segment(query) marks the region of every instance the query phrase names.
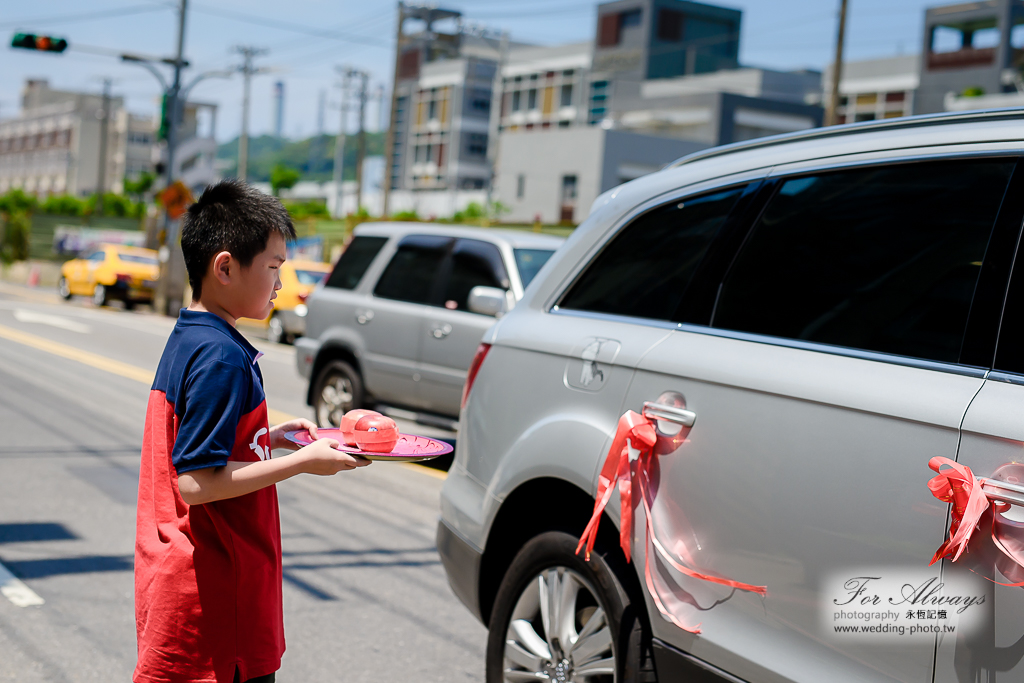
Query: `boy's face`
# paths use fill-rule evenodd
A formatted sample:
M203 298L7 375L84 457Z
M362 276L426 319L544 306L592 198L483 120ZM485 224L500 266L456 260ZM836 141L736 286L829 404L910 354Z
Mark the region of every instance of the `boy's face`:
M280 269L286 258L286 243L283 237L276 233L272 233L264 250L254 258L250 266L241 268L234 293L235 304L238 310L235 317L243 317L255 319L264 319L271 313L274 307L273 301L276 297L276 291L281 289Z

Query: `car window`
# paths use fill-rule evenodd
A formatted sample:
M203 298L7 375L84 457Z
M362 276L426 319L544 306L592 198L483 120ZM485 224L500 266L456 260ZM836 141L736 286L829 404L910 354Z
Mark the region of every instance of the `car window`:
M306 285L316 285L328 274L322 271L306 270L295 269L295 273L299 284Z
M140 255L123 253L119 252L118 255L118 259L123 262L147 265L158 265L158 262L157 258Z
M358 284L374 259L387 241L388 237L366 236L356 236L342 254L326 282L324 286L345 289L354 289Z
M434 236L410 236L403 239L374 289L374 294L379 297L422 304L431 303L434 288L443 262L449 250L453 239Z
M523 288L525 289L532 281L538 272L549 259L554 252L553 250L535 249L514 249L513 251Z
M643 214L621 231L598 255L559 303L562 308L664 320L670 319L682 300L683 295L714 236L724 223L743 191L743 186L703 195L676 200Z
M92 253L86 258L91 261L104 261L106 257L105 252L101 251L97 251Z
M712 324L722 328L940 361L958 362L973 294L998 210L1015 162L1002 159L934 162L840 171L784 180L752 230L722 285Z
M468 296L473 287L482 286L499 288L507 290L510 286L507 273L498 248L493 244L479 240L459 239L453 250L450 269L443 298L445 307L452 310L468 310Z

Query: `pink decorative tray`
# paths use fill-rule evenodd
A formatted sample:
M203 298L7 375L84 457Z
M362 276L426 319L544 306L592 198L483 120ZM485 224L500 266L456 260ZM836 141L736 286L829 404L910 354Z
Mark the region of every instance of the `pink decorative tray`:
M340 428L322 428L317 430L319 438L328 438L335 439L341 444L338 449L350 453L372 460L396 462L413 462L429 460L453 452L453 447L445 442L421 436L403 434L399 434L399 439L394 449L389 453L376 453L361 451L358 447L345 445ZM307 429L285 433L285 437L290 441L300 446L309 445L313 441Z

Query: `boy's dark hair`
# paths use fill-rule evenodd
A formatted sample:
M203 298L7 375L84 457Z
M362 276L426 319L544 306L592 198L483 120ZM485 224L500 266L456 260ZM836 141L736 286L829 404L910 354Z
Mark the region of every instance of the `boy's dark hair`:
M290 216L279 200L235 179L229 179L207 187L196 203L190 206L183 219L181 234L182 250L194 300L201 296L202 281L213 257L221 251L227 251L244 266L248 267L256 256L265 249L271 234L275 231L287 240L295 240L296 234Z

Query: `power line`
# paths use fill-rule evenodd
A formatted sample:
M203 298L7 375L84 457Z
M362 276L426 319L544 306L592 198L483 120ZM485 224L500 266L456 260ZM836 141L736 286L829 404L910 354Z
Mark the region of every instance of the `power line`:
M0 28L11 28L25 26L35 26L45 24L56 24L85 21L146 13L165 10L166 6L149 4L145 5L139 5L72 15L63 15L21 20L0 22Z
M335 31L319 29L314 27L268 18L259 17L243 13L200 6L193 7L193 11L235 20L256 25L295 32L316 37L366 45L376 47L389 47L388 43L361 36Z

